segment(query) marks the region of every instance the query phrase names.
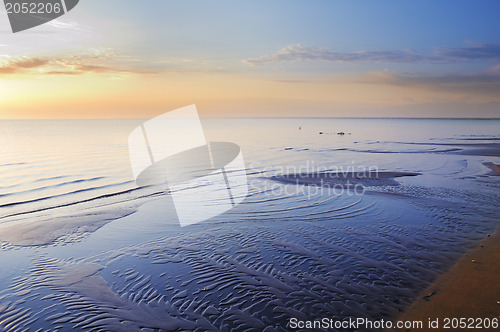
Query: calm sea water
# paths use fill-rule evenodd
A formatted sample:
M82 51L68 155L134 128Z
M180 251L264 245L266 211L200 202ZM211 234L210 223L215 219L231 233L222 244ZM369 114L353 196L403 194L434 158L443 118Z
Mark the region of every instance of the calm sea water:
M470 165L458 177L484 171L481 161L490 161L497 158L457 157L445 153L469 148L464 144L491 142L477 139L499 138L500 132L500 122L489 120L339 119L209 119L204 121L206 138L210 141L227 141L239 144L242 148L247 166L258 171L308 169L312 170L344 166L375 166L382 170L408 170L418 172L440 168L461 167L460 161L470 160ZM127 143L128 133L142 121L138 120L34 120L30 121L0 121L0 222L11 219L32 218L41 210L57 213L59 208L79 203L85 206L86 200L117 192L116 200L129 199L135 195L140 196L141 192L131 193L127 191L136 188L130 168ZM439 182L444 186L454 186L452 179L445 179ZM97 199L89 204L99 204ZM346 135L337 135L341 131ZM383 152L398 152L393 154Z
M129 329L263 329L266 325L283 331L290 316L306 319L361 317L375 319L390 318L406 307L423 288L498 224L500 177L492 173L491 164L500 164L500 120L360 119L204 119L203 123L207 140L237 143L242 149L249 181L249 194L244 202L229 212L197 225L181 228L178 224L168 193L156 187L139 188L135 185L128 156L128 135L142 120L44 120L0 122L0 263L2 267L0 274L0 323L3 330L23 328L52 330L56 327L110 330ZM275 174L358 169L364 167L393 172L415 172L421 175L397 178L399 185L369 186L362 196L324 191L298 190L298 186L269 180Z

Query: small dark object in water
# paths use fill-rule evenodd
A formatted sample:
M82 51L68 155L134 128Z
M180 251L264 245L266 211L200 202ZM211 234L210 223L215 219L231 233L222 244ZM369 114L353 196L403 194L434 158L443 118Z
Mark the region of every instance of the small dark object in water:
M322 133L324 132L319 132L320 135L324 134Z
M340 135L345 135L345 133L343 132L340 132L336 134Z
M424 300L429 301L431 297L437 293L438 292L434 291L429 294L423 297L423 299L426 299Z
M290 147L286 147L285 150L291 150L294 148Z

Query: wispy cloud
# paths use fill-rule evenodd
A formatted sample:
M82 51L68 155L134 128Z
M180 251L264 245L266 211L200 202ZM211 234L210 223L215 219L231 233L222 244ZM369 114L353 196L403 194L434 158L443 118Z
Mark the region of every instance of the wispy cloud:
M18 59L11 60L13 59L6 60L4 64L0 66L0 74L15 74L19 72L37 68L47 65L49 62L49 60L40 58L22 58Z
M465 73L450 73L435 75L412 73L399 74L386 72L372 72L357 80L358 83L377 84L383 84L401 87L414 87L433 91L468 92L468 93L498 95L498 91L500 91L500 66L496 65L484 71L464 74Z
M70 31L81 32L88 32L92 31L89 28L77 23L78 22L72 21L64 20L60 18L52 20L46 23L47 26L52 28L64 30L66 32Z
M500 44L478 44L470 47L462 48L448 48L436 49L434 52L435 56L450 61L466 61L479 60L500 61Z
M121 74L150 74L157 73L157 71L139 69L117 63L126 62L122 60L127 60L127 56L118 55L110 51L103 51L95 50L88 54L68 56L64 57L5 57L0 60L0 76L11 75L81 75L90 73L97 74L107 73L116 75Z
M349 53L341 52L337 52L327 48L319 47L306 47L299 44L295 44L286 47L273 54L265 55L258 57L245 59L243 62L250 65L262 65L271 63L291 61L316 61L346 63L448 63L477 60L500 61L500 45L492 44L480 44L464 48L444 48L436 49L430 54L426 54L409 49L393 51L361 51Z

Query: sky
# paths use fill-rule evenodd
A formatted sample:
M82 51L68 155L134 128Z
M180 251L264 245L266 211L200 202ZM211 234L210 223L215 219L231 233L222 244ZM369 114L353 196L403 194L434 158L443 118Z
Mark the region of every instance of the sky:
M500 2L492 0L476 1L381 1L211 0L82 0L74 9L56 20L22 32L12 33L4 6L0 5L0 119L57 118L148 118L187 105L196 104L201 116L216 117L500 117Z

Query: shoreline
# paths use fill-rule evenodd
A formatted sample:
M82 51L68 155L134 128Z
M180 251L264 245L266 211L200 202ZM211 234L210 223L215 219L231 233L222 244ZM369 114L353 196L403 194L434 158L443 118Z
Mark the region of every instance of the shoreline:
M476 319L497 318L500 322L500 224L494 233L484 238L477 247L467 252L447 271L439 277L419 295L417 299L393 321L423 321L423 329L392 329L388 331L420 331L424 330L441 331L450 331L443 328L444 318L465 318L468 323L468 318L473 318L476 325ZM439 317L439 328L428 329L427 325L429 320L435 320ZM483 330L488 330L483 325Z

